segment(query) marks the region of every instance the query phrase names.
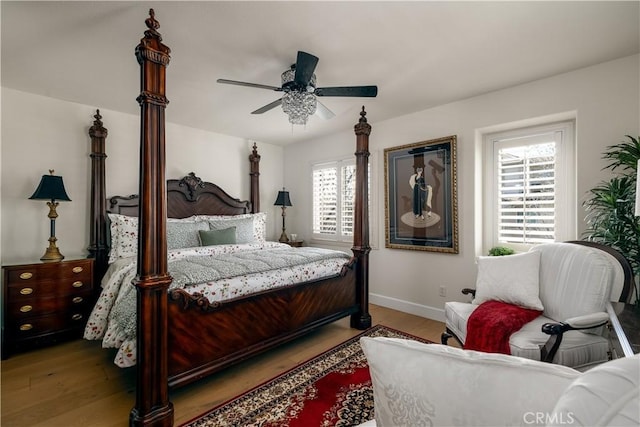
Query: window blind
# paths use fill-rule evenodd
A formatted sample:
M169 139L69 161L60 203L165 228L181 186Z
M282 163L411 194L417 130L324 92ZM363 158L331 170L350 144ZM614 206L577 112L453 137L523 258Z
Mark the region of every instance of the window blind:
M351 236L353 235L355 200L355 187L356 167L352 164L342 166L341 171L341 234L344 236Z
M338 178L336 165L321 167L313 169L313 234L335 235L337 230L338 190Z
M515 146L498 149L498 238L500 242L530 244L549 242L555 241L556 181L556 142Z

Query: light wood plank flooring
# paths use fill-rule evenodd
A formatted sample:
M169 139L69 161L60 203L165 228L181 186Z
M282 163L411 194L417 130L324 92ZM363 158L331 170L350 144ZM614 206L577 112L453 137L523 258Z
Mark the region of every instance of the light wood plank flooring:
M127 426L129 413L135 402L135 369L120 369L113 364L114 349L102 349L98 341L76 340L55 346L14 355L1 362L1 426L6 427L60 427ZM173 391L170 398L174 406L176 426L188 421L209 409L246 391L361 332L350 328L348 318L326 326L304 337L198 382ZM444 328L443 323L373 305L370 309L374 324L381 324L437 342Z

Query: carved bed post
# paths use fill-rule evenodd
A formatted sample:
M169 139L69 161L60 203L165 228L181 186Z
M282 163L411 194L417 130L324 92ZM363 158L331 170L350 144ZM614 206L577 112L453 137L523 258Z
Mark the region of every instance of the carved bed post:
M257 146L255 142L254 143L252 152L249 157L250 163L250 191L251 213L256 213L260 212L260 204L259 181L259 168L260 156L257 151Z
M369 243L368 185L369 136L371 131L371 126L367 123L365 110L363 105L358 124L354 126L356 137L356 176L354 224L354 244L352 251L357 261L356 267L357 299L360 311L351 315L351 326L360 329L365 329L371 326L371 317L368 311L369 289L369 254L371 249Z
M134 282L137 292L137 374L136 403L130 414L130 426L173 426L173 406L168 397L168 360L167 339L168 288L172 280L168 273L167 258L166 227L167 205L165 171L165 109L168 102L165 95L165 82L166 68L170 60L170 49L161 43L162 39L157 30L160 26L154 15L154 11L150 8L149 15L145 22L148 28L134 52L141 69L141 92L137 99L141 108L140 163L139 193L140 197L137 272Z
M108 249L106 219L105 161L107 156L105 142L108 131L104 128L99 111L97 109L94 118L96 119L89 130L89 135L91 139L91 176L92 178L90 206L90 245L88 246L89 258L95 258L94 271L94 282L99 283L107 269L108 259Z

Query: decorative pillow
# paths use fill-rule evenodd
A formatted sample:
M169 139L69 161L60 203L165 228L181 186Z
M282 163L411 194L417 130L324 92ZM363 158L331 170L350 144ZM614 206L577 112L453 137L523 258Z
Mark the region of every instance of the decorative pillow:
M200 246L207 246L227 244L236 244L236 226L224 229L216 230L199 230Z
M472 304L480 304L486 301L493 300L500 301L536 310L544 310L543 305L539 297L539 274L540 254L534 251L520 254L501 256L481 256L478 260L478 270L476 284L476 294Z
M252 214L254 222L254 233L255 237L258 242L266 242L266 217L267 217L265 212L260 212L258 213Z
M111 243L109 255L109 263L113 263L118 259L137 255L137 249L138 223L138 218L117 214L108 213L108 217L110 224Z
M137 255L138 225L138 217L135 217L112 213L108 213L110 240L111 242L108 262L113 263L118 259ZM173 218L167 218L167 233L169 238L171 224L179 223L194 224L196 220L195 216L183 219ZM182 246L185 247L191 247L199 245L197 230L194 232L193 239L187 244L192 244L192 246ZM208 229L208 224L202 222L200 229ZM174 244L178 244L176 239Z
M266 242L266 213L258 213L254 214L246 214L231 216L197 216L198 220L206 218L209 224L210 230L215 230L228 228L232 226L236 226L236 240L238 244L261 242Z
M200 245L198 232L202 230L209 230L209 224L203 221L198 222L194 221L176 222L178 221L167 221L167 246L168 250L196 247Z

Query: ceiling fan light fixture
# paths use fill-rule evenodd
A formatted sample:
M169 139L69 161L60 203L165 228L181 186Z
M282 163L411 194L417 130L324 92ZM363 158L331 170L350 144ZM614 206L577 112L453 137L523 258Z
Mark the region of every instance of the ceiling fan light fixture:
M216 82L227 84L265 89L283 93L282 97L251 112L251 114L262 114L280 105L287 115L291 124L306 125L309 115L315 114L317 110L319 116L324 119L329 119L335 116L326 106L317 100L317 96L328 97L375 97L377 93L377 86L342 86L318 88L314 71L318 62L318 57L302 51L298 51L296 63L281 74L282 85L279 87L233 80L220 79Z
M306 92L291 91L285 93L282 98L282 110L288 115L290 124L304 125L307 123L308 117L316 112L317 106L317 99L313 94Z
M316 111L317 107L317 101L316 97L313 93L313 91L309 91L308 87L316 88L316 77L314 73L310 80L307 88L301 89L294 88L284 93L282 97L282 109L288 116L290 123L296 125L306 125L309 115L313 115ZM284 71L281 76L283 87L288 83L293 82L295 78L295 68Z

